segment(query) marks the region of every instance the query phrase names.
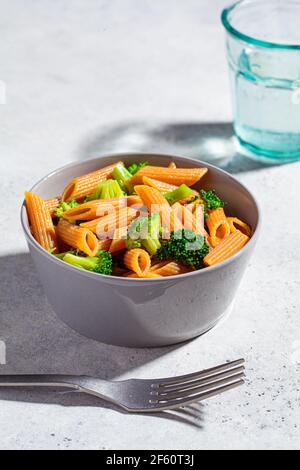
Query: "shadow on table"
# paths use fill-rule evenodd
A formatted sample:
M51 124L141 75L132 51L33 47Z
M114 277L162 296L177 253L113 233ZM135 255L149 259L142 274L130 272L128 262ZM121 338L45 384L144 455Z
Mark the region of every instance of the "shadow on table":
M133 370L162 356L172 351L175 347L135 349L108 345L83 337L72 330L57 318L46 299L36 273L29 254L24 253L12 256L7 256L0 258L0 283L2 292L0 298L0 339L6 343L6 365L0 365L0 374L37 374L50 373L72 375L89 375L109 379L115 378L128 371Z
M113 346L104 344L82 337L64 324L58 319L47 302L37 276L34 266L28 253L23 253L12 256L0 257L0 283L2 291L0 298L0 340L6 343L6 365L0 365L0 375L23 374L43 374L88 375L105 379L114 379L122 374L142 366L170 352L178 346L160 348L136 349ZM48 391L5 389L0 390L0 400L17 401L37 403L58 404L65 406L89 406L110 408L120 412L120 409L97 398L73 392L52 392ZM178 411L155 413L149 415L180 422L201 428L201 405L195 405Z
M0 400L37 404L58 405L65 407L89 407L107 409L115 411L125 416L130 414L114 405L95 397L76 392L62 392L31 389L16 390L15 388L0 390ZM203 429L204 415L204 406L200 403L196 403L179 409L152 413L129 413L136 414L164 419L191 426L198 429Z
M233 136L232 124L227 122L211 123L197 123L191 122L160 124L147 124L132 122L102 128L84 141L78 152L78 158L83 159L93 158L104 154L117 152L148 152L178 154L206 161L222 168L232 173L248 172L265 168L271 166L259 161L248 158L240 152Z

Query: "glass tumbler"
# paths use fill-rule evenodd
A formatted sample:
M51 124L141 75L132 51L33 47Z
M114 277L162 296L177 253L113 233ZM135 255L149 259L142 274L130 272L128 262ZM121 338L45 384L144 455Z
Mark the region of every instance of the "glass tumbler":
M291 161L300 159L300 0L242 0L224 10L222 14L222 21L227 33L226 44L232 89L234 112L234 130L240 144L250 156L279 163Z

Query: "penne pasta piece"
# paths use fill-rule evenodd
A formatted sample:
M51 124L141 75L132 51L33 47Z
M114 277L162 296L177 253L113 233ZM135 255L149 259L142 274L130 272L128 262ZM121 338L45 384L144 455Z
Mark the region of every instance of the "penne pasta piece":
M67 220L75 220L73 221L82 220L82 221L89 220L94 220L97 218L102 217L113 211L117 208L127 207L127 197L122 198L103 199L95 200L84 203L77 206L63 213L63 217Z
M158 278L162 277L162 276L154 272L150 272L150 271L145 274L141 276L140 276L134 272L130 272L124 275L124 277L131 278Z
M109 239L105 239L103 240L98 240L98 249L100 250L109 251L110 245L111 247L111 240Z
M178 186L166 183L163 182L155 179L144 176L142 179L143 184L154 188L161 192L167 192L172 191L178 188Z
M244 234L238 230L236 230L225 238L219 242L219 244L205 257L203 261L205 266L211 266L221 262L225 260L230 257L236 253L249 241L249 237Z
M216 247L221 240L227 237L230 233L230 227L225 214L223 208L219 208L209 212L208 219L207 217L206 222L209 232L210 242L213 247Z
M139 276L145 276L149 272L151 265L151 260L148 252L139 248L135 248L130 250L125 253L123 261L125 266Z
M138 194L142 201L143 202L150 213L153 213L153 208L156 213L159 210L155 210L154 206L157 206L159 209L161 206L165 206L168 208L168 212L172 211L171 210L169 203L167 201L163 196L160 191L154 188L150 187L146 185L139 185L134 187L135 192Z
M176 262L169 262L160 267L153 266L150 271L154 273L164 277L167 276L171 276L186 273L192 271L192 270L181 264Z
M111 177L114 169L120 162L113 164L106 167L82 176L73 179L67 186L64 191L62 195L62 201L69 201L74 199L76 200L81 199L91 194L96 190L97 186L100 182L105 180Z
M177 168L176 164L174 163L176 162L170 162L168 166L168 168L175 169L173 168Z
M59 239L71 247L79 250L83 252L89 256L95 256L99 248L98 241L97 237L89 230L69 223L69 222L61 218L56 228L57 235Z
M47 207L49 211L52 218L56 217L55 216L55 210L58 206L61 200L61 198L57 197L56 197L49 199L45 200L46 207Z
M130 207L133 206L137 209L142 207L142 203L141 199L137 196L124 196L124 197L108 199L102 199L90 201L82 204L63 213L63 217L67 220L73 220L75 221L80 220L84 221L87 220L93 220L108 214L112 209L114 207L119 209L126 206Z
M199 207L196 212L193 213L193 206L189 207L188 205L184 206L179 203L175 203L172 207L173 212L176 214L177 218L180 222L180 227L175 227L175 231L181 229L185 229L190 230L203 236L207 236L204 226L204 215L202 206L198 205Z
M129 228L126 226L115 230L111 243L109 251L113 254L114 254L123 250L126 249L127 229Z
M207 168L179 168L171 169L162 167L152 166L146 166L140 170L129 180L129 184L134 185L143 183L143 177L147 177L151 178L170 184L178 186L182 184L186 184L188 186L192 186L198 182L207 172Z
M162 262L157 262L154 264L152 264L150 270L151 272L159 269L165 266L170 262L168 261L160 261Z
M128 207L137 206L139 206L143 204L141 198L139 196L135 195L128 195L130 196L126 196L127 204Z
M250 238L252 231L250 226L244 222L239 219L235 217L227 217L227 220L229 224L230 228L230 232L232 233L237 230L239 230Z
M57 239L55 230L49 209L45 203L45 200L39 196L33 193L29 192L25 192L26 209L32 234L35 239L46 251L53 250L54 253L58 252L57 247Z
M134 187L134 189L140 197L151 215L156 212L160 214L162 227L165 233L165 234L171 232L174 228L179 226L179 222L177 219L176 215L172 210L168 202L158 190L154 188L150 187L146 185L139 185Z
M97 235L99 239L112 238L113 235L116 229L121 227L128 226L134 219L140 215L140 211L138 211L130 207L123 207L125 208L117 209L113 208L113 210L108 214L104 216L91 221L85 222L80 224L81 227L86 228L90 230Z
M154 188L163 193L172 191L179 188L178 187L178 186L170 184L144 176L142 179L143 179L143 184L146 185L150 186ZM189 203L187 202L196 196L199 196L199 192L195 190L192 190L192 193L190 197L182 200L179 202L182 204Z

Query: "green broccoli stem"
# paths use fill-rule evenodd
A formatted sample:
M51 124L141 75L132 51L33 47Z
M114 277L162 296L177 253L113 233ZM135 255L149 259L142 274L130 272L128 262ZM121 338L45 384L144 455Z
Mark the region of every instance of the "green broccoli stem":
M184 199L188 198L192 193L193 192L187 185L183 184L174 190L166 193L164 193L164 197L166 198L170 205L172 205L177 202Z
M95 192L89 196L87 197L85 201L87 202L98 199L109 199L118 197L122 197L124 194L119 184L116 180L109 179L100 183L97 187Z
M94 271L97 267L99 261L98 258L94 257L85 257L79 256L69 253L68 253L63 257L63 261L74 266L91 271Z
M160 240L148 238L146 239L142 239L141 242L142 246L146 249L151 256L155 255L157 251L161 246L161 245L159 241Z
M118 182L120 186L125 192L132 193L133 188L132 188L130 184L128 183L132 176L132 175L126 168L123 163L119 163L114 169L112 175L114 179Z
M151 215L147 221L148 225L148 236L146 239L142 239L141 242L144 247L152 256L156 254L157 251L161 246L159 239L160 236L161 222L159 213L155 213Z
M112 257L110 252L102 250L99 250L96 255L97 256L91 257L85 257L76 255L71 253L67 253L63 258L63 261L76 267L84 269L99 274L108 275L112 275Z
M148 251L151 256L155 255L157 251L161 246L160 241L159 242L161 224L160 220L160 216L157 212L148 217L140 217L134 220L130 226L128 231L129 235L126 243L128 250L137 247L143 247Z
M113 178L119 182L120 180L123 184L124 183L132 177L131 173L126 169L124 165L120 163L114 169L112 174Z

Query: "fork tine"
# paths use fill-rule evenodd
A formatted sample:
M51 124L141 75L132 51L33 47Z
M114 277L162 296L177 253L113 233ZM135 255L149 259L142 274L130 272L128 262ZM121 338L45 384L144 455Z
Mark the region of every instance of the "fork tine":
M199 378L195 380L187 382L180 382L176 384L159 386L155 388L157 393L160 394L187 389L190 389L194 387L199 387L197 386L208 384L212 382L239 374L243 373L245 370L245 366L239 366L228 371L215 374L207 377Z
M213 368L202 371L199 371L194 373L181 376L165 378L154 380L152 381L154 389L156 385L157 386L165 386L187 382L198 379L208 377L215 374L219 372L224 372L233 368L241 365L245 363L245 359L238 359L240 360L233 361Z
M173 400L162 403L157 403L157 406L153 407L152 410L153 411L157 410L158 411L174 409L189 405L189 404L207 399L235 388L240 386L245 383L243 379L241 379L228 385L227 385L209 390L210 391L200 393L191 397L179 399L180 400Z
M179 390L172 392L165 392L167 393L157 395L156 398L159 402L162 401L167 401L180 398L187 397L192 397L198 393L205 392L218 387L235 382L240 379L246 376L244 373L238 373L226 378L218 380L214 380L213 382L204 383L199 386L183 390Z

